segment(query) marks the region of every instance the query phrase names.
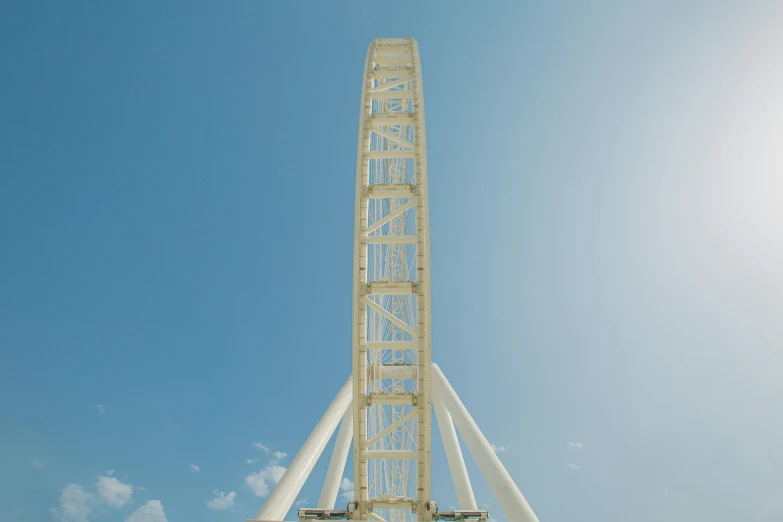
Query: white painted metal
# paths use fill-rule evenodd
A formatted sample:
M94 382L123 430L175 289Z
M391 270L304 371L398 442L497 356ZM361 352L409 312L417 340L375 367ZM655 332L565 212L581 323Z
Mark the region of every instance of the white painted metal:
M410 365L404 364L400 365L392 364L374 364L368 367L368 372L378 379L416 379L416 368Z
M368 284L366 291L367 295L379 294L390 295L415 295L417 289L416 284L412 281L376 281Z
M399 427L404 423L413 418L418 414L417 410L412 410L406 415L400 418L388 426L383 430L375 435L372 439L367 440L365 443L365 447L369 447L377 442Z
M451 415L464 440L508 519L520 522L539 522L534 512L495 453L475 422L438 366L433 363L432 367L433 383L438 395Z
M461 510L450 512L447 516L487 521L487 513L478 510L455 429L457 427L509 520L516 522L539 522L536 516L438 366L431 362L431 330L428 195L426 141L421 71L416 41L410 38L375 39L368 50L362 90L356 177L352 327L352 378L346 382L253 521L282 519L291 507L342 416L342 421L317 508L299 510L300 517L319 520L331 518L353 436L354 502L337 514L361 521L401 522L437 519L430 494L431 403L434 407Z
M414 151L410 150L401 149L399 150L373 151L368 151L366 154L367 159L411 159L415 157Z
M367 395L367 406L380 405L395 405L399 406L406 405L415 406L417 402L417 396L412 393L403 393L381 392L379 393L371 393Z
M368 198L414 198L416 195L416 189L415 185L411 184L400 183L396 184L381 183L371 185L367 188Z
M433 405L439 429L443 443L460 510L479 510L476 501L472 488L451 416L437 394L437 386L433 386Z
M381 92L371 92L369 97L373 100L380 100L384 101L389 100L394 100L409 99L413 98L413 92L397 92L383 91Z
M363 300L365 304L379 315L388 320L393 324L410 334L412 336L418 336L418 331L405 322L405 321L388 310L383 306L372 300L372 298L367 297Z
M431 386L429 375L431 358L429 235L426 148L423 93L417 43L412 39L374 39L368 51L362 90L357 157L354 250L353 304L354 448L355 519L366 520L372 512L391 522L432 519L426 506L430 501ZM393 366L408 366L404 369L389 370Z
M318 502L317 507L321 509L334 509L350 448L353 432L353 414L351 408L347 408L342 418L326 475L320 496Z
M414 149L415 144L408 140L400 137L396 135L392 132L381 130L380 126L372 126L372 132L378 135L407 149Z
M408 203L400 207L396 210L380 220L376 221L372 226L368 227L364 233L365 236L373 232L382 226L396 218L400 217L403 213L415 206L416 202L417 201L413 200Z
M385 125L413 125L414 121L413 116L406 112L402 112L398 113L378 113L371 115L371 125L378 127Z
M369 458L388 459L397 459L416 458L417 454L417 451L393 450L367 450L366 453Z
M296 498L318 459L352 400L352 387L353 379L349 378L345 383L294 459L273 490L256 516L254 520L275 521L283 520Z
M380 83L379 85L373 88L371 92L376 93L374 92L379 92L386 91L395 87L401 87L408 78L399 78L397 79L391 80Z
M417 349L418 343L414 341L413 342L399 341L394 342L367 342L365 346L365 350L388 349L397 350L395 351L413 350Z
M398 236L368 236L363 238L365 244L379 244L377 245L386 244L418 244L418 237L414 235L400 235Z
M406 80L412 79L413 75L408 67L376 67L370 74L375 79L384 79L389 77L393 77Z

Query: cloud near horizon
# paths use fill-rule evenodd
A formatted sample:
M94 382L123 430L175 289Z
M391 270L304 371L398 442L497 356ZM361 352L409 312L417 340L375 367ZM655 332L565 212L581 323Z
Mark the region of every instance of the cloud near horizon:
M262 443L260 442L253 442L251 445L252 448L263 450L264 452L269 453L269 448Z
M344 499L349 502L354 500L354 483L348 477L343 477L340 484L341 495L340 496Z
M105 475L99 476L95 486L95 492L88 491L78 483L70 483L63 489L59 498L59 507L51 507L49 511L63 522L90 522L88 516L93 512L93 508L103 506L118 509L130 502L133 494L133 490L141 488L122 482L113 475L115 470L108 470ZM152 522L166 521L162 519L148 519ZM152 509L153 513L156 509L153 505Z
M274 486L279 482L286 470L286 468L273 463L256 473L252 473L246 477L245 481L248 486L255 495L262 498L268 496Z
M232 508L237 505L235 502L236 492L232 491L225 493L216 489L212 492L216 497L207 502L207 506L214 511L227 510Z
M133 486L122 482L112 476L113 470L107 472L107 476L99 476L98 480L96 484L99 493L102 498L103 503L111 507L120 508L131 499L133 492Z
M135 510L129 517L125 519L125 522L168 522L162 504L160 500L150 500Z

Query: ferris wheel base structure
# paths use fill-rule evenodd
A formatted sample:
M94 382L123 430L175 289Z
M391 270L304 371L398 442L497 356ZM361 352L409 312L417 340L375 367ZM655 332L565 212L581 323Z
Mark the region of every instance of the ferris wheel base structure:
M368 49L362 84L355 179L354 236L351 351L353 364L350 375L252 522L282 521L288 514L334 432L338 431L317 506L298 509L299 520L341 520L403 522L442 520L487 521L490 514L478 508L457 435L457 429L510 522L538 522L537 518L440 368L432 362L430 238L427 153L421 66L417 42L411 38L374 39ZM434 410L459 508L442 512L431 497L431 444ZM348 457L353 463L353 499L342 509L335 509Z
M432 363L434 392L433 404L460 510L445 512L432 511L430 520L488 520L488 512L478 509L455 430L456 426L507 518L513 522L539 522L537 517L455 391L437 364ZM335 398L282 477L255 518L246 522L280 522L289 511L334 432L340 426L317 508L300 508L298 515L300 520L353 520L350 503L345 509L334 509L351 440L345 433L351 433L352 416L345 413L350 411L351 400L349 391L353 380L349 378ZM389 499L391 504L406 499ZM385 520L371 516L364 520Z

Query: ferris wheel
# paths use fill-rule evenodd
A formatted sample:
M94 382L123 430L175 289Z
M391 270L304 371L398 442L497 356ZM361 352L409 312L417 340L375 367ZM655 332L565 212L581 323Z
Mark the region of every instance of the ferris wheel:
M455 430L455 424L510 521L539 522L534 513L431 356L430 244L426 139L421 68L417 43L413 38L374 39L368 50L363 78L357 154L352 315L352 377L348 379L253 521L281 521L286 516L323 450L340 425L317 507L298 510L300 520L378 520L388 522L431 520L487 520L489 515L477 506ZM432 412L434 408L459 506L458 510L441 510L430 496ZM334 508L352 444L354 499L344 507Z

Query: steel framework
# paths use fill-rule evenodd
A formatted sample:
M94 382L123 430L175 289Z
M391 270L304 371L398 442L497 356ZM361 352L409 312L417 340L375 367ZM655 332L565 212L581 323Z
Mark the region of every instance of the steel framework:
M334 431L340 426L317 507L299 509L299 520L332 520L337 519L397 521L430 520L486 520L489 514L478 509L457 437L455 424L510 521L539 522L535 515L438 366L431 362L429 220L425 120L421 71L417 43L411 38L374 39L368 50L363 79L357 155L353 283L352 377L346 382L253 521L280 521L285 517ZM460 509L452 512L440 511L430 497L431 413L434 407ZM335 510L335 503L353 440L354 500L343 510Z

